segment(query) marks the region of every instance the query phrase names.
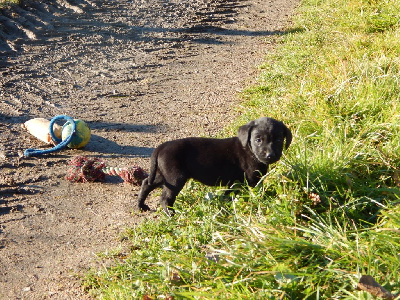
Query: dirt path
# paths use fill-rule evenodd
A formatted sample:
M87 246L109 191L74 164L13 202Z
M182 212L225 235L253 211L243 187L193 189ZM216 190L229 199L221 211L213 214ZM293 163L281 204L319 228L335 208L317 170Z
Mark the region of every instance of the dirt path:
M148 158L155 146L168 139L190 136L214 136L239 112L232 109L240 102L236 93L257 75L256 67L261 61L275 35L282 33L298 0L173 0L169 1L121 0L96 1L88 0L51 0L42 2L26 1L26 7L0 12L0 299L83 299L87 297L80 289L80 276L99 261L96 254L114 247L125 247L119 236L125 229L143 220L153 221L156 216L155 212L141 215L132 214L133 201L139 189L125 184L113 177L108 177L105 183L77 184L67 182L64 178L69 160L77 154L101 157L111 166L127 166L135 164L148 169ZM33 117L51 118L61 113L88 121L92 130L92 138L84 151L68 150L37 158L25 158L20 155L27 148L40 147L41 143L21 129L20 124ZM156 210L157 203L152 202L151 207Z

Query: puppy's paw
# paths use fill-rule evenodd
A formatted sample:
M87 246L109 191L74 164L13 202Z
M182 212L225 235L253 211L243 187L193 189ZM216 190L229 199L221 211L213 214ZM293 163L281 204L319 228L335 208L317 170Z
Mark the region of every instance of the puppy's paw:
M165 214L169 217L173 217L175 214L175 210L171 207L163 207L163 210Z
M135 210L139 212L143 212L150 211L150 207L148 205L144 204L137 204L135 208Z

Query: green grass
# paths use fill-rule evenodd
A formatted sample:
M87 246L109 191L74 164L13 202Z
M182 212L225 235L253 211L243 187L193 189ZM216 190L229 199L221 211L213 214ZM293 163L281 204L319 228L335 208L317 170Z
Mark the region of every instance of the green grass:
M127 254L116 249L107 259L115 259L114 266L90 271L84 281L84 286L90 294L100 299L142 299L144 295L157 299L279 299L372 299L372 295L355 289L361 275L368 274L393 293L400 293L400 194L399 190L400 142L400 1L358 0L351 1L337 0L316 1L304 0L301 5L287 34L279 38L279 46L266 59L260 70L259 83L243 92L243 105L238 109L245 112L223 135L235 134L237 126L260 116L270 116L284 121L292 130L295 139L283 158L256 187L234 187L229 196L222 188L210 188L190 181L176 202L177 215L169 219L160 212L158 221L149 220L138 226L127 230L126 237L131 247Z
M0 9L6 7L6 6L11 5L20 4L20 1L18 0L0 0Z

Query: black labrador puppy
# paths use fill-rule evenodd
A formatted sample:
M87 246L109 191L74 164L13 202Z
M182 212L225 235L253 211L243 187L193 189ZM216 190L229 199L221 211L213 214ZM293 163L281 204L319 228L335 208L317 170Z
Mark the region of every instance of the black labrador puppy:
M137 208L146 212L149 208L144 201L151 191L158 187L163 186L161 198L161 204L165 212L169 214L169 208L173 211L172 207L178 194L184 186L188 179L192 178L206 185L229 185L236 181L242 182L246 179L250 186L255 186L263 175L267 173L268 165L278 161L282 155L283 147L288 148L292 140L292 133L282 122L266 117L262 117L239 128L237 137L222 139L192 137L165 142L156 148L151 157L150 176L143 181L138 198Z

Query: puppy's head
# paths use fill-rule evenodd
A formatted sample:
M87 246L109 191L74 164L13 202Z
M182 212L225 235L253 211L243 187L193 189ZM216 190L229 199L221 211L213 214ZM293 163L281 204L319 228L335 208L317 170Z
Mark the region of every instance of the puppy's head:
M281 122L271 118L263 117L258 119L240 127L238 131L238 137L244 148L248 146L259 161L266 164L270 164L279 160L282 154L284 144L286 149L290 146L292 139L291 131Z

